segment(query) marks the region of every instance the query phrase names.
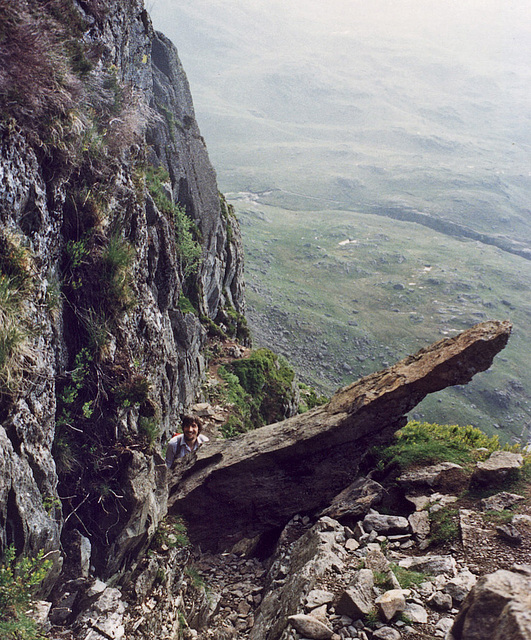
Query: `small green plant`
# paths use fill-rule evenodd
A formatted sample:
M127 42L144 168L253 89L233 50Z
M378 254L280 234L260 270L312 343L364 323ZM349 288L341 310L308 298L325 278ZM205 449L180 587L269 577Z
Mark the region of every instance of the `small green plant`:
M122 408L129 408L135 405L139 405L144 403L148 400L151 387L149 380L143 374L134 374L115 388L114 392L116 401Z
M81 390L82 390L89 375L91 365L93 360L93 356L88 348L84 348L75 356L74 368L70 374L70 383L64 387L59 397L60 404L65 405L71 405L77 400Z
M77 241L69 240L66 245L66 252L68 260L68 265L71 270L75 270L85 262L90 252L87 239L86 237Z
M233 205L228 203L225 196L220 191L219 195L220 201L220 208L222 216L225 221L226 225L227 243L229 244L233 242L234 238L233 223L237 224L237 220Z
M184 521L181 517L178 516L173 518L172 524L173 531L169 535L169 539L174 547L186 547L191 545L190 541L188 537L186 525Z
M17 289L23 291L31 287L34 272L33 259L29 250L24 245L24 240L14 232L2 231L0 234L0 272L10 279L10 285L13 289Z
M236 360L227 365L223 365L218 368L218 374L225 383L226 391L226 400L233 405L233 415L221 429L225 437L232 437L260 426L281 420L285 417L289 406L294 400L293 382L294 378L294 372L284 358L278 356L268 349L264 348L252 352L248 358Z
M178 300L178 308L184 313L196 313L196 310L190 300L185 295L181 293Z
M216 324L225 326L225 331L229 336L234 337L242 343L248 345L251 343L250 331L245 316L237 311L231 304L227 302L224 307L220 309L216 318ZM224 292L225 298L228 299L228 295L225 289Z
M372 629L376 628L379 623L380 623L380 619L377 610L373 607L364 617L364 622L366 626Z
M134 251L130 244L118 235L114 234L110 238L101 255L101 270L100 275L103 285L103 289L106 300L106 312L112 315L117 315L124 310L132 306L134 299L131 286L132 275L131 270L134 258Z
M239 411L236 415L230 416L226 422L220 427L220 431L224 438L229 439L237 436L249 430L247 427L245 419Z
M182 629L187 629L189 626L187 622L186 618L184 614L181 610L179 610L178 615L179 628Z
M321 406L329 401L326 396L318 394L316 390L305 383L299 382L298 385L300 394L299 413L303 413L317 406Z
M190 578L191 585L196 589L200 589L205 587L205 580L197 570L195 567L187 566L183 572Z
M164 569L161 567L159 567L156 574L154 584L154 586L161 585L163 585L166 581L166 575ZM148 556L152 555L154 551L150 550L148 552Z
M483 512L482 516L485 521L489 523L497 525L510 523L515 515L515 512L509 509L505 509L498 511L490 510Z
M22 377L23 373L23 361L27 343L27 333L20 321L9 315L5 318L6 314L0 308L0 320L3 320L0 327L0 395L5 394L11 394L15 392Z
M377 571L373 571L375 585L384 589L389 590L394 588L393 582L389 574L384 572Z
M61 508L61 500L56 496L45 496L42 500L43 506L46 511L49 515L53 515L56 510Z
M154 448L160 434L160 429L159 424L155 417L140 416L138 422L138 429L139 433L145 440L150 451Z
M411 625L412 621L404 612L399 612L396 617L396 620L402 622L407 625Z
M53 455L56 465L59 474L67 474L72 472L78 463L71 444L65 432L60 430L60 427L68 424L71 418L71 414L69 412L63 411L61 422L56 423L56 435L53 444Z
M62 297L61 290L61 284L58 278L54 275L50 276L48 285L46 289L45 300L46 306L51 313L53 313L59 310Z
M80 320L86 332L88 347L94 355L96 359L103 352L109 341L110 333L109 322L96 311L90 307L84 314L80 315Z
M29 619L26 614L27 609L37 589L48 573L52 565L51 560L45 558L44 551L40 550L35 558L24 558L17 560L14 546L10 545L5 552L4 562L0 567L0 609L3 613L0 617L0 638L7 640L34 640L41 636L40 632L35 622Z
M188 537L186 524L181 516L172 515L168 515L159 525L153 540L154 545L159 547L176 548L182 548L190 546L190 541Z
M202 250L200 242L198 241L199 231L182 206L171 201L167 194L168 190L164 185L169 183L169 174L162 168L149 167L146 171L146 185L159 210L168 216L173 222L176 246L179 257L182 274L185 279L198 271L201 261Z
M25 367L25 362L32 359L33 355L29 340L32 333L32 326L27 310L24 305L31 291L33 283L34 264L32 256L27 248L23 245L23 241L17 234L0 229L0 395L11 396L18 390L23 378Z
M391 569L403 589L414 588L424 582L432 579L426 574L407 569L392 562Z
M202 324L206 329L210 337L215 337L219 338L223 340L228 338L227 333L217 324L212 319L205 315L201 315L200 320Z
M456 507L448 506L440 509L430 514L430 543L437 545L455 541L459 536L458 517L459 510Z

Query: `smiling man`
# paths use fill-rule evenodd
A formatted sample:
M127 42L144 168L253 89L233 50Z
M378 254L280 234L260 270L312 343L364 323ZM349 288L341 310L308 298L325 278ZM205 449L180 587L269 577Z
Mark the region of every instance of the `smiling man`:
M182 424L183 432L172 437L168 444L166 455L166 465L169 469L173 466L175 459L183 457L197 450L203 444L208 441L208 437L202 434L202 421L197 417L185 414L182 418Z

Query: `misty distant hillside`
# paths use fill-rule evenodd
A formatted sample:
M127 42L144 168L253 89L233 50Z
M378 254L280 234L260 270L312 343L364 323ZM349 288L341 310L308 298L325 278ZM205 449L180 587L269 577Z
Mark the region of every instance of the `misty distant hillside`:
M192 86L198 117L224 191L277 191L262 200L295 208L413 209L471 227L477 232L510 238L531 247L531 218L529 214L531 129L528 72L525 67L525 24L504 35L501 21L492 26L500 40L499 61L490 62L497 49L482 51L485 43L477 42L477 55L455 45L456 34L440 25L440 38L427 39L428 27L412 20L391 32L383 19L379 29L371 22L362 3L334 1L320 15L315 2L228 2L156 0L152 9L155 21L178 43ZM504 38L521 51L523 64L519 64ZM392 3L379 2L383 16ZM470 40L489 32L469 33ZM437 23L430 27L437 34Z

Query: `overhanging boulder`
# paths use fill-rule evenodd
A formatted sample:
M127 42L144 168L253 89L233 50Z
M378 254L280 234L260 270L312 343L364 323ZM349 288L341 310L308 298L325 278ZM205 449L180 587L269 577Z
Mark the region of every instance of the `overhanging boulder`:
M406 423L405 416L428 394L450 386L467 384L475 374L488 368L496 354L506 346L511 330L510 322L491 321L479 324L453 338L442 340L384 370L370 375L338 391L328 404L284 421L263 427L228 441L214 442L200 449L197 455L184 460L170 475L169 511L186 517L192 541L210 549L226 548L240 539L282 526L296 513L307 512L327 506L335 495L352 482L368 449L385 440Z

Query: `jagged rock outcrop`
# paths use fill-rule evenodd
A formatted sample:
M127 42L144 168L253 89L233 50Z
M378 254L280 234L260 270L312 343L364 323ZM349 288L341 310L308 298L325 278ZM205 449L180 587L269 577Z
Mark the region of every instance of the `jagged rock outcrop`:
M142 0L55 1L22 0L16 3L0 0L4 39L1 53L0 189L0 278L10 298L0 300L0 329L17 338L0 367L0 552L13 543L18 553L33 555L40 549L57 552L53 577L61 569L60 537L66 523L65 549L82 534L88 562L103 579L130 575L166 512L167 479L159 448L173 432L180 412L196 400L205 365L201 353L209 321L223 322L227 308L236 313L244 312L242 247L238 224L217 192L216 178L196 122L188 84L174 47L163 35L155 34ZM198 243L201 259L196 270L186 268L175 215L191 221L189 241ZM196 305L196 314L182 308L183 295Z
M466 598L452 628L452 636L454 640L500 640L504 639L519 640L529 640L531 636L531 598L529 594L531 586L531 565L516 565L512 571L504 570L499 570L480 579Z
M371 375L339 391L328 404L280 423L267 426L227 442L213 443L199 450L197 457L183 463L170 479L169 509L184 515L189 522L191 539L207 548L230 545L243 537L251 538L262 532L281 526L295 514L325 507L337 493L351 483L367 450L405 424L405 414L429 393L454 385L467 383L474 374L489 367L493 358L507 343L511 328L510 322L488 322L476 326L451 339L442 340L405 359L388 369Z

